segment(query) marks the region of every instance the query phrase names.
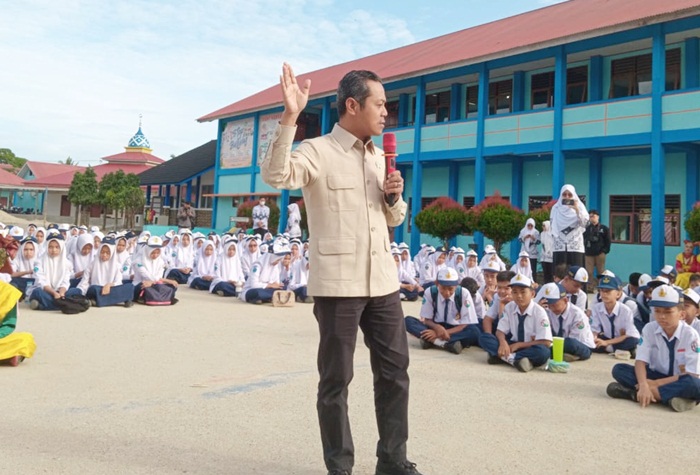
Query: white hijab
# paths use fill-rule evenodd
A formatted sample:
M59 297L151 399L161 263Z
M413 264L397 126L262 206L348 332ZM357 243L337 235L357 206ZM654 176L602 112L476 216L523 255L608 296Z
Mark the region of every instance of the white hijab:
M54 289L58 289L62 282L66 280L66 273L70 274L72 270L72 266L65 255L65 241L62 239L52 238L47 241L57 241L60 248L59 256L50 257L48 253L48 242L47 243L47 251L40 260L40 268L46 277L48 285L50 285Z
M82 249L89 244L94 246L94 240L92 235L86 233L78 236L76 239L76 244L71 254L70 259L73 265L73 270L75 273L83 271L90 265L94 257L94 250L86 255L82 255Z
M185 246L184 243L183 235L180 236L180 240L177 249L177 255L176 262L173 262L173 265L179 268L183 267L187 267L194 268L195 252L195 246L194 241L190 233L190 241L189 245Z
M528 218L526 222L524 227L522 228L520 232L519 237L522 241L527 235L537 233L535 220L532 218ZM528 229L528 224L532 224L533 228L532 229Z
M206 240L200 250L195 269L190 279L193 279L197 277L210 276L215 276L215 268L217 256L217 245L211 240ZM205 255L204 251L211 245L213 253L209 256Z
M142 267L146 274L146 280L157 281L163 278L163 275L165 271L165 264L162 258L162 248L149 246L147 245L143 247L142 254L139 260L139 265ZM139 273L140 272L134 272L134 284L138 284L143 280ZM156 249L161 249L161 254L155 259L151 259L151 252Z
M106 243L100 245L98 249L98 253L92 263L90 273L90 281L85 283L85 292L90 285L98 285L103 286L107 284L113 284L121 281L121 268L116 251L116 245ZM106 261L102 261L99 253L103 247L107 247L110 252L110 258Z
M559 198L552 208L550 215L552 229L551 230L552 234L555 238L560 236L564 230L571 228L575 229L580 226L580 222L587 223L589 219L588 212L578 196L573 186L569 184L565 184L561 189ZM568 205L562 204L562 194L566 191L570 191L578 209L578 215L575 209Z
M18 251L17 256L14 263L14 271L17 272L32 271L32 274L24 276L24 278L32 278L35 266L39 256L39 251L40 245L33 241L28 240L21 244ZM35 252L33 259L26 259L24 256L24 249L27 244L33 244Z
M235 241L230 240L224 244L223 252L218 257L216 261L216 274L217 276L210 287L210 292L213 292L215 286L222 281L231 282L229 281L240 282L245 281L239 256L237 252L237 246ZM236 251L233 256L229 257L228 254L228 248L233 247Z

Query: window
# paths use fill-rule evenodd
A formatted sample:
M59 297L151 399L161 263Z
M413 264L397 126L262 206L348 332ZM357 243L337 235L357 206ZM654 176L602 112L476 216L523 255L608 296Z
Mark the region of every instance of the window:
M302 112L297 121L297 130L294 139L295 143L303 140L320 136L320 117L318 114Z
M613 60L611 64L611 78L609 98L619 98L652 93L652 53L641 55ZM680 47L666 51L666 89L668 91L680 89Z
M408 205L407 213L408 227L407 231L410 233L412 224L412 198L409 198ZM421 210L424 209L436 199L436 197L422 197L421 200Z
M635 244L651 244L651 195L610 195L610 222L611 238L613 242ZM674 246L680 245L680 195L665 195L665 245Z
M399 100L392 100L387 102L385 106L387 110L387 116L385 119L385 127L386 129L399 127Z
M463 199L463 206L468 210L472 208L476 205L475 198L476 197L470 196L464 196ZM501 198L509 202L510 202L510 197L508 196L501 196Z
M536 210L541 208L548 204L553 198L549 195L537 195L535 196L529 196L528 201L528 210Z
M555 73L552 71L548 72L532 75L531 82L531 88L532 92L531 97L531 109L537 109L551 107L555 104L553 99L554 93Z
M494 115L508 113L512 111L512 80L508 80L495 82L489 85L489 115Z
M579 67L574 67L567 70L567 93L566 104L577 104L587 102L588 80L588 66L581 66Z
M478 85L475 85L467 87L466 92L466 106L465 110L467 119L476 118L478 114Z
M200 197L199 204L199 208L204 208L209 209L213 208L213 196L202 196L208 194L214 194L214 185L201 185Z
M429 93L426 95L425 110L425 123L427 124L439 122L444 122L450 120L450 111L451 91L444 91L437 93Z

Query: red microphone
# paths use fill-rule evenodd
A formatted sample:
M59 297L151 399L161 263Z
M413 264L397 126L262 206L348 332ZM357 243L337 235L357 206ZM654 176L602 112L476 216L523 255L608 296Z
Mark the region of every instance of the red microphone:
M396 170L396 138L394 133L385 133L383 136L383 144L384 154L386 162L385 173L385 177Z
M385 160L385 180L388 175L396 170L396 138L394 133L385 133L383 136L383 145ZM385 199L391 207L395 203L398 197L394 193L386 195Z

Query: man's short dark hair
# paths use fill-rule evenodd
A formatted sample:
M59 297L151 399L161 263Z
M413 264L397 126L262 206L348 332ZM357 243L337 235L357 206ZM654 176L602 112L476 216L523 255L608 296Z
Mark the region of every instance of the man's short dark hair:
M510 283L511 279L517 274L513 271L507 270L503 271L498 272L497 277L497 282L506 282Z
M477 281L474 279L470 277L464 277L460 283L460 286L468 290L472 296L473 297L475 296L479 289L479 285Z
M639 286L639 278L641 277L641 273L637 272L634 272L629 275L629 279L628 279L630 284L636 287Z
M561 263L555 266L553 275L561 280L568 276L568 265L565 263Z
M589 215L595 214L594 215L600 216L599 212L595 209L591 209L590 211L589 209Z
M360 104L361 108L364 107L365 101L370 94L369 88L367 84L368 81L375 81L381 83L381 78L373 72L365 70L354 70L347 73L339 82L337 93L337 107L340 118L347 112L346 104L347 98L353 98Z

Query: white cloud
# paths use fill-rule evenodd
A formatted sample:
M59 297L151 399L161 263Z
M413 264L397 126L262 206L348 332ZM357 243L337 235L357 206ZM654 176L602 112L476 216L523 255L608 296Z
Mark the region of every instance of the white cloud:
M197 124L194 119L276 83L282 61L290 61L298 72L313 70L413 42L414 38L403 20L387 14L359 9L347 12L329 0L260 1L183 1L174 3L140 0L108 3L74 0L57 2L37 0L3 6L7 28L0 29L0 56L6 73L0 74L0 147L11 147L16 154L35 160L57 161L69 155L83 163L97 163L97 158L119 152L137 128L139 112L144 114L144 130L156 155L167 159L171 153L180 154L215 137L215 124Z

